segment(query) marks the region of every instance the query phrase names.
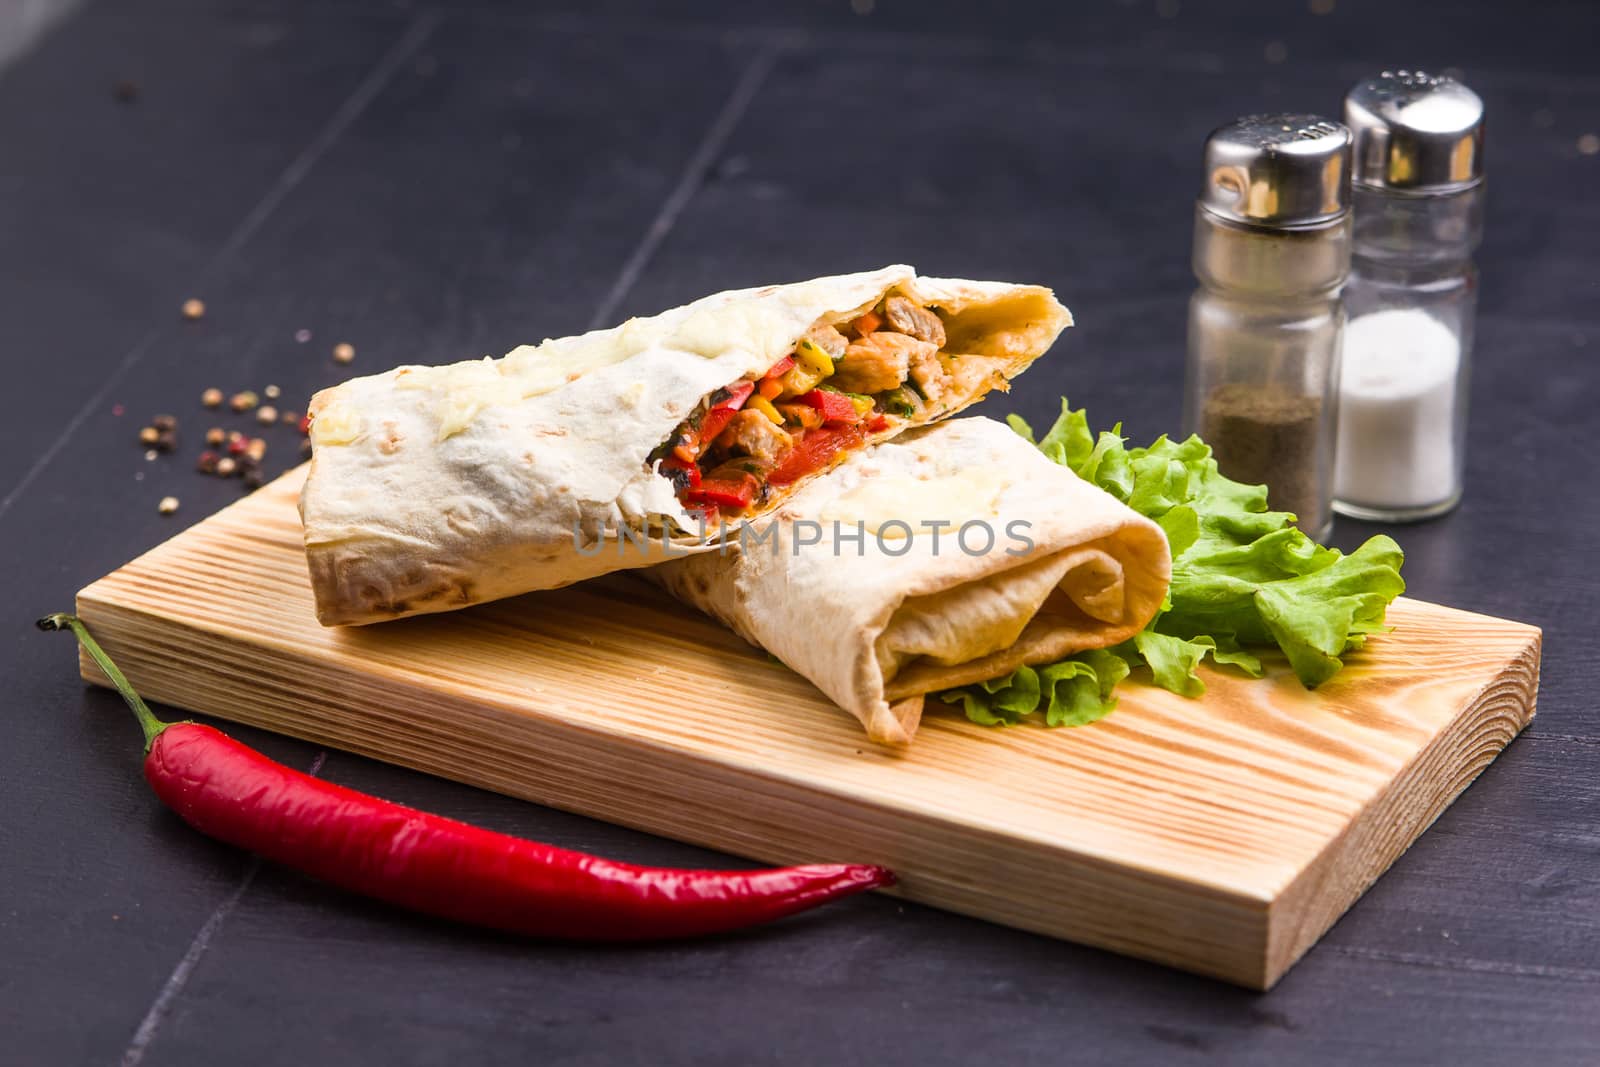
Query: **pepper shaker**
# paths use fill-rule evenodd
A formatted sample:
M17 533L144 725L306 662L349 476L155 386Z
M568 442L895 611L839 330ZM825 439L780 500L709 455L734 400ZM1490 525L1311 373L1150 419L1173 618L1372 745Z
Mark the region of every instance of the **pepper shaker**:
M1482 236L1483 186L1483 104L1471 90L1454 80L1401 69L1359 82L1346 97L1344 114L1354 138L1352 207L1354 220L1352 273L1345 293L1349 321L1344 346L1334 508L1353 517L1397 521L1422 519L1448 512L1460 500L1466 438L1467 385L1478 286L1471 257Z
M1204 151L1205 178L1195 213L1193 268L1199 284L1190 305L1184 415L1185 432L1198 432L1211 446L1222 473L1237 481L1267 485L1269 508L1294 512L1303 531L1322 542L1330 530L1339 356L1344 318L1341 293L1350 265L1349 173L1352 136L1343 125L1310 114L1248 116L1218 128L1208 137Z

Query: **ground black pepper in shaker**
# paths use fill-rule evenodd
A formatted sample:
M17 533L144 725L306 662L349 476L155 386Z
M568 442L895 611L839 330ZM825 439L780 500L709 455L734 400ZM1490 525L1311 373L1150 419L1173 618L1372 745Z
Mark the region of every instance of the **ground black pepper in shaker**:
M1227 476L1244 483L1269 485L1268 506L1273 510L1293 512L1298 515L1315 515L1323 505L1319 496L1323 491L1315 472L1323 406L1321 397L1294 394L1270 385L1262 387L1240 383L1221 385L1205 397L1199 432L1219 456L1227 456Z
M1214 130L1205 145L1205 180L1196 209L1193 267L1200 284L1190 306L1184 425L1210 443L1222 472L1237 481L1268 485L1270 507L1295 513L1302 529L1320 542L1329 534L1339 358L1344 313L1339 293L1349 272L1351 233L1349 210L1351 135L1343 125L1312 115L1249 116Z

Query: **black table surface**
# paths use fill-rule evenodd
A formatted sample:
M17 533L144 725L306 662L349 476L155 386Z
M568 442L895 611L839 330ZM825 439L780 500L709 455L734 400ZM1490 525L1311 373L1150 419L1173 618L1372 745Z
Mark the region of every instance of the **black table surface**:
M9 564L6 731L0 757L0 1061L23 1063L937 1063L1020 1062L1595 1063L1600 1057L1600 718L1593 705L1599 511L1595 451L1600 315L1599 19L1594 4L1396 3L911 3L656 4L571 0L539 9L488 0L432 7L379 0L106 0L86 6L0 75L0 327L7 416L0 424L0 545ZM138 775L137 732L116 697L81 685L70 641L32 631L33 617L69 606L77 589L239 495L240 487L191 470L203 427L255 424L200 408L201 390L281 387L285 409L350 372L469 357L659 309L719 289L911 261L925 272L1049 283L1080 318L1053 355L982 411L1048 420L1064 393L1139 440L1177 427L1198 149L1208 129L1237 114L1273 109L1334 112L1347 85L1386 64L1455 68L1488 102L1490 187L1464 505L1442 521L1399 529L1414 596L1543 625L1547 633L1539 717L1272 993L1262 994L877 896L741 936L637 949L550 945L477 934L368 904L207 841L157 805ZM328 778L487 826L634 860L694 866L737 860L245 728L242 739ZM147 462L134 435L152 415L179 415L181 451ZM295 432L269 430L273 473L294 463ZM1347 549L1380 527L1340 520L1334 541ZM177 314L191 295L208 303L199 323ZM348 370L329 357L340 340L358 351Z

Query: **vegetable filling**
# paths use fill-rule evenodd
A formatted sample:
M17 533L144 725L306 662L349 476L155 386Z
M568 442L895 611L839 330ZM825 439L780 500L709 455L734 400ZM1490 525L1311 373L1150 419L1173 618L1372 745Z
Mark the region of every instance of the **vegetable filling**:
M684 508L734 518L766 502L773 488L785 486L832 465L837 459L898 422L921 422L969 394L972 375L963 373L959 355L945 352L946 322L938 309L917 304L903 295L891 295L867 312L843 323L819 322L802 337L793 351L756 378L743 380L708 396L651 457L671 481Z

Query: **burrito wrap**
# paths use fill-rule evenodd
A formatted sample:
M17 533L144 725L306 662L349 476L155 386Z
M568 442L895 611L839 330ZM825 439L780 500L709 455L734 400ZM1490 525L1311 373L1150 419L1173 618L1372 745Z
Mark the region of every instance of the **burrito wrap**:
M988 282L921 278L908 266L870 272L719 294L618 327L518 348L503 357L437 367L405 366L323 390L311 402L313 459L300 504L308 563L320 621L328 625L372 622L422 612L447 610L660 561L663 523L674 522L673 540L687 551L703 550L696 524L650 456L708 394L766 369L795 349L798 339L821 319L847 319L871 308L892 291L945 312L950 337L944 349L978 356L965 365L982 376L931 417L958 412L1027 367L1072 320L1047 288ZM867 442L889 438L912 424L895 418ZM774 494L757 515L778 507L805 479Z
M860 719L876 742L906 743L915 732L925 694L1008 674L1020 665L1053 662L1074 652L1116 644L1136 634L1159 609L1170 578L1169 546L1160 528L1044 456L1002 424L978 417L936 424L857 454L801 491L726 551L679 558L645 573L682 600L715 616L747 640L771 652ZM979 526L971 527L963 549L958 529L976 521L995 533L992 550ZM835 521L843 534L865 531L861 543L834 538ZM929 535L937 523L945 523L937 547Z

